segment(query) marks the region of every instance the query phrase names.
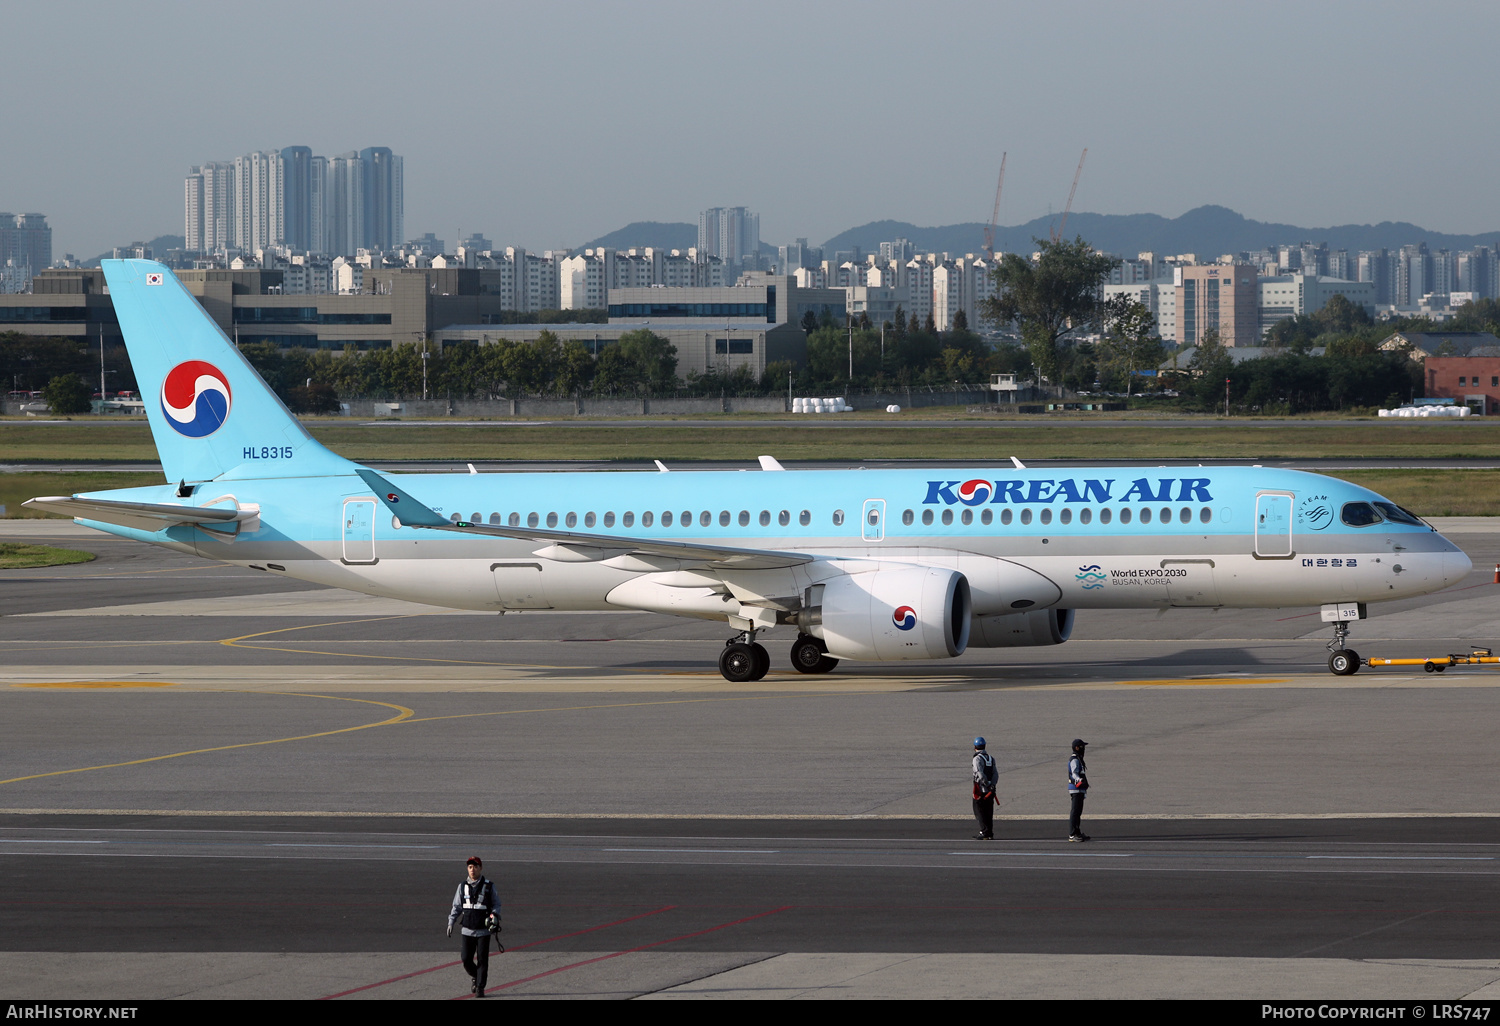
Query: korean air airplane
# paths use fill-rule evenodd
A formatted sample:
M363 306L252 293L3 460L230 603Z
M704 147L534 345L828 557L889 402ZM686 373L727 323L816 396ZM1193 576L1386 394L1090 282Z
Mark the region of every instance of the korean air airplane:
M719 655L719 669L729 681L758 681L771 666L760 632L788 628L791 666L800 673L827 673L841 660L939 660L976 648L1056 645L1068 640L1078 611L1114 608L1319 606L1334 629L1329 669L1351 675L1362 665L1344 639L1369 602L1425 595L1460 581L1472 567L1465 553L1417 517L1369 490L1321 475L1257 467L1115 467L946 469L785 471L769 456L747 471L380 474L334 454L312 439L165 265L143 260L107 260L103 267L168 481L166 485L31 499L30 507L68 514L90 528L286 577L371 594L467 610L642 610L723 622L734 633Z

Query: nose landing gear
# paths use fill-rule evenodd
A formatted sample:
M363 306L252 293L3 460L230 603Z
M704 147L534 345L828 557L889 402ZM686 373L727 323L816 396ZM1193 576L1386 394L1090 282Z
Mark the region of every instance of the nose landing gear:
M1361 660L1357 652L1344 646L1349 632L1349 621L1337 621L1333 623L1334 635L1327 646L1329 651L1328 668L1334 675L1345 676L1357 673L1361 665Z

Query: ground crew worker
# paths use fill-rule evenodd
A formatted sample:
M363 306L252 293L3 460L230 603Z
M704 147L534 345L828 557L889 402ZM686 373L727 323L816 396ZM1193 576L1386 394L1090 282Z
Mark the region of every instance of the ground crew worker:
M1075 739L1072 743L1072 754L1068 762L1068 791L1071 803L1070 820L1070 834L1068 838L1069 842L1087 842L1090 838L1081 830L1081 816L1084 802L1089 785L1084 758L1087 743L1081 739Z
M466 879L460 883L454 898L447 924L447 936L451 937L455 923L461 925L463 967L471 979L471 992L481 999L485 996L490 938L499 929L500 907L493 884L482 873L482 860L477 856L471 856L466 863Z
M979 826L979 832L974 838L984 840L993 839L993 813L998 773L994 759L987 753L985 737L974 738L974 754L972 764L973 788L973 811Z

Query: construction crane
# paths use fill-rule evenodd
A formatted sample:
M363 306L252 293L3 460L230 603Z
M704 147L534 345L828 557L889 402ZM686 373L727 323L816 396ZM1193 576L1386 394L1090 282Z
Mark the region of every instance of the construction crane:
M1003 152L992 215L984 233L984 248L992 263L994 258L994 236L997 222L1006 164L1007 152Z
M1051 234L1051 240L1056 244L1062 237L1075 195L1079 179L1088 151L1084 147L1072 184L1069 196L1058 227Z

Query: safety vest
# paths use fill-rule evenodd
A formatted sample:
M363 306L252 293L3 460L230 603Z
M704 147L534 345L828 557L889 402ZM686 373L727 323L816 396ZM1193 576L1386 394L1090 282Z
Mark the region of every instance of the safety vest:
M486 928L486 923L490 910L485 900L489 881L482 876L477 882L465 880L463 884L464 898L462 905L462 913L461 924L465 929L482 930Z

